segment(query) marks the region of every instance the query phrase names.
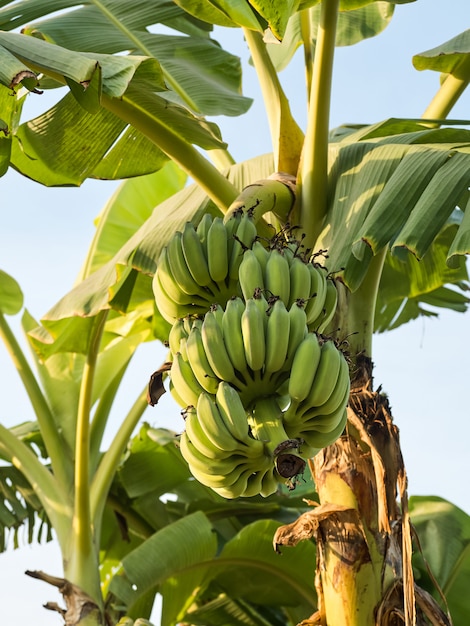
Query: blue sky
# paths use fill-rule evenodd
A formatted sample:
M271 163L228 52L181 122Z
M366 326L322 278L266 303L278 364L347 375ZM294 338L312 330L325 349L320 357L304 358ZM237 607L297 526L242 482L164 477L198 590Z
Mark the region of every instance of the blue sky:
M409 494L441 495L470 513L470 494L463 478L470 470L468 451L470 413L465 395L469 378L469 314L443 313L438 320L419 320L393 332L376 337L374 344L375 380L389 395L396 423L400 429L402 446L409 478ZM411 55L430 49L462 32L470 23L469 0L419 0L413 4L397 5L392 23L380 36L350 48L338 49L336 55L331 121L332 127L345 123L371 123L391 117L420 117L438 87L439 76L431 72L416 72L411 63ZM27 307L38 319L72 286L94 231L93 221L116 187L116 183L89 181L79 189L45 189L11 172L0 180L2 204L2 228L0 232L0 268L14 275L23 287ZM17 626L35 623L47 626L61 623L59 617L40 608L45 601L59 599L52 588L24 576L24 569L42 569L56 575L61 575L60 558L56 545L23 548L17 552L0 555L0 581L3 622ZM229 30L229 49L244 59L244 93L255 98L255 103L245 118L217 119L233 156L239 161L270 150L268 130L253 70L246 62L247 56L240 33ZM0 420L9 426L32 418L32 414L17 377L4 351L0 348L2 406L0 410ZM122 394L136 395L164 354L156 344L145 345L131 368ZM281 74L294 113L301 124L305 114L304 75L299 54L293 66ZM168 394L159 405L147 411L145 418L154 425L181 428L179 411ZM450 115L458 119L470 119L470 92L466 92ZM44 98L31 96L26 115L32 116L45 109Z

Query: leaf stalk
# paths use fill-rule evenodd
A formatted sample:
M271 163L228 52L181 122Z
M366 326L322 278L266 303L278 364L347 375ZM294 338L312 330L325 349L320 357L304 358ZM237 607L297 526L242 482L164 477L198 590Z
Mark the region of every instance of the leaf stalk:
M72 474L72 466L68 458L63 454L64 442L61 437L51 411L34 374L19 344L4 315L0 313L0 336L4 343L23 384L36 416L43 440L49 456L55 477L66 493L70 489Z
M322 223L327 210L328 164L328 146L329 124L332 77L337 22L339 7L339 0L322 0L321 9L312 73L307 122L307 130L302 154L299 174L300 198L300 222L302 229L306 235L304 244L308 248L313 248L314 243L321 231Z

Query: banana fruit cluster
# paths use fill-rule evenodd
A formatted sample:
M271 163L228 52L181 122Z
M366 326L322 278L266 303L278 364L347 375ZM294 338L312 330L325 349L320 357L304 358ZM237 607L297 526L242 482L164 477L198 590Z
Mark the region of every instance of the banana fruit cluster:
M245 300L235 295L226 304L225 311L218 305L213 305L202 319L186 317L175 322L169 336L172 381L182 406L196 405L198 396L203 392L215 394L219 383L223 381L230 383L238 392L244 405L248 408L258 397L277 395L278 391L289 378L297 348L308 333L305 309L296 302L288 309L280 298L269 304L260 292L255 297Z
M255 241L251 248L245 251L239 270L239 281L242 294L245 300L254 296L257 291L263 293L268 299L279 298L288 309L295 303L305 307L308 329L321 333L325 330L330 323L336 311L338 293L333 279L327 276L324 268L312 261L308 261L299 251L298 245L291 241L280 245L277 240L274 248L268 250L259 241Z
M229 498L254 496L260 494L266 497L276 491L278 483L282 478L277 472L269 455L265 453L265 446L262 441L253 437L250 432L245 409L238 394L228 382L220 382L215 396L202 392L198 399L197 406L188 406L185 411L185 430L180 437L180 447L182 455L188 464L192 473L198 481L211 488L221 496Z
M153 281L153 290L158 308L163 317L172 324L178 319L190 315L204 315L212 304L217 303L223 306L232 295L239 294L238 271L245 250L252 246L257 236L257 229L251 214L237 211L226 222L220 217L212 217L206 213L196 228L191 222L187 222L182 232L176 232L167 245L161 251Z
M283 481L293 489L305 466L305 460L336 439L344 429L350 382L348 361L333 340L324 335L336 312L337 292L334 280L301 250L301 244L279 234L264 243L258 236L253 211L237 207L223 219L205 215L196 229L189 223L173 237L162 251L153 283L156 302L161 313L172 325L169 337L170 391L183 410L185 429L180 438L181 452L196 479L225 498L272 495ZM259 216L262 212L255 202Z

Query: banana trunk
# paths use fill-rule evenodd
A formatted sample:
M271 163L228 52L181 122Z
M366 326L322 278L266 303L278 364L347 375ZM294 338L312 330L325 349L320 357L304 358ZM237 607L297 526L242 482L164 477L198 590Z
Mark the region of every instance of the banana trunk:
M290 525L281 527L273 540L276 545L292 545L304 539L313 537L317 545L316 587L318 598L318 611L305 623L326 626L371 626L388 623L387 619L395 613L406 616L402 623L416 624L414 585L411 564L411 536L407 509L406 476L399 444L398 431L393 424L386 397L371 390L371 360L364 357L357 362L359 375L353 382L346 431L334 444L321 450L309 463L314 479L320 503Z
M411 564L407 541L405 475L396 427L392 423L386 398L371 391L370 362L364 362L365 368L362 372L362 378L355 381L351 396L347 427L344 435L334 444L322 450L313 460L311 465L320 503L329 503L330 511L319 523L317 541L320 575L317 580L317 591L321 600L319 607L321 617L328 626L375 626L377 613L389 587L397 575L412 588ZM398 610L410 609L409 596ZM398 508L397 500L400 495L403 511ZM405 593L411 590L403 585ZM335 510L335 502L341 505ZM405 540L402 546L400 536Z

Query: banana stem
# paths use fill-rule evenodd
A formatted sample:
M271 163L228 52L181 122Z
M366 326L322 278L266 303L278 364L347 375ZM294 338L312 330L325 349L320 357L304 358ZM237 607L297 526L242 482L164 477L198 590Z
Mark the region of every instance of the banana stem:
M126 364L108 385L106 389L99 399L90 427L90 475L93 475L98 465L100 458L100 448L103 436L108 420L112 406L128 364Z
M445 119L470 82L470 55L467 55L452 73L447 76L432 100L424 112L421 118L430 119ZM430 126L438 126L438 124L430 124Z
M300 168L300 223L306 235L304 245L308 248L312 248L321 230L322 222L327 210L328 156L328 140L331 91L337 19L339 8L339 0L324 0L321 4L321 12L314 58L309 103L306 135L302 153Z
M292 116L288 100L281 85L277 74L260 33L244 27L243 32L250 51L262 93L269 124L274 157L275 171L296 175L303 141L303 133Z
M235 164L235 160L227 149L214 149L209 151L208 150L208 155L211 159L215 166L221 171L228 170L231 166Z
M43 440L49 456L54 474L58 482L66 492L70 489L72 471L72 467L67 457L64 453L64 443L60 435L53 416L35 376L23 352L4 315L0 313L0 337L3 341L25 388L36 416Z
M97 551L94 542L91 514L90 499L90 415L92 403L92 389L100 343L108 311L103 311L97 316L90 348L83 371L78 407L75 456L75 490L72 543L66 569L67 578L80 587L94 599L98 606L102 605Z
M273 396L257 399L250 418L250 424L254 437L265 443L265 449L271 456L275 456L274 452L279 445L285 441L290 440L284 428L282 412Z
M0 424L0 454L22 473L31 486L41 503L56 533L60 545L62 549L66 546L70 531L70 522L72 515L71 503L68 499L68 491L64 491L59 485L55 476L42 464L29 446L19 439L7 428Z
M304 60L306 77L307 97L308 103L310 100L310 96L312 92L312 72L314 57L314 45L312 41L310 11L309 9L305 9L300 12L300 19L301 31L304 53Z
M151 114L145 109L139 106L130 98L125 95L120 99L108 97L103 93L102 98L102 105L117 116L141 132L182 168L208 195L219 208L224 212L238 194L236 187L207 159L192 145L158 120L156 116Z
M148 406L147 397L147 388L138 397L119 429L109 448L103 456L91 486L91 517L95 526L95 535L100 524L103 509L110 486L122 457L122 455L135 427Z

